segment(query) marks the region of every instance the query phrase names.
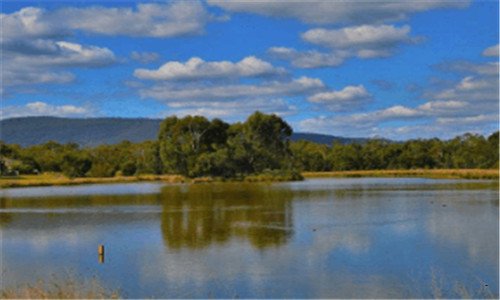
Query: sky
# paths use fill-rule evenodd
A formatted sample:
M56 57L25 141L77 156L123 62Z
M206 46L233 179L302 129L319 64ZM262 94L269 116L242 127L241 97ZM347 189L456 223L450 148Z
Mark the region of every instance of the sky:
M380 137L398 140L436 137L446 139L469 132L487 135L499 129L499 1L434 0L418 1L247 1L208 0L204 1L99 1L1 1L1 118L46 115L64 117L124 117L163 118L167 116L203 115L208 118L220 118L228 122L242 121L256 110L280 115L297 131L329 134L350 137Z

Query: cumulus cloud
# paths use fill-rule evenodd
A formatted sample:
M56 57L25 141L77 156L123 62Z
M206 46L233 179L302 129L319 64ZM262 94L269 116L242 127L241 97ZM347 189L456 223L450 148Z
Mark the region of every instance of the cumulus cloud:
M3 84L6 87L25 85L56 83L66 83L71 82L74 78L74 74L60 69L75 67L94 68L107 66L116 62L115 56L111 50L104 48L84 45L62 41L56 41L46 40L44 44L50 45L50 51L34 53L29 54L10 51L4 51L2 60L3 68L1 76Z
M28 7L9 14L1 14L1 21L3 22L1 44L3 52L2 59L2 72L1 76L4 87L8 88L16 86L39 84L58 84L71 82L76 77L71 73L63 69L65 68L81 67L88 68L104 67L116 63L116 58L113 52L108 48L69 42L63 40L69 33L66 28L62 27L47 16L45 11L38 8Z
M410 26L406 25L401 27L396 27L392 25L381 25L377 26L365 25L359 26L349 27L338 29L327 29L319 28L308 30L301 35L303 40L313 44L335 50L348 50L350 53L355 52L355 56L362 58L386 57L392 55L396 48L403 43L409 43L416 40L409 36L410 30Z
M207 22L218 19L208 13L201 3L197 1L178 1L167 3L138 3L135 8L129 7L105 7L101 6L79 7L70 7L49 11L34 7L27 7L10 14L1 14L1 19L4 25L2 31L5 38L21 37L38 38L52 38L64 36L71 34L71 30L79 30L91 33L106 35L116 35L140 37L152 37L163 38L202 33Z
M71 117L82 117L91 115L93 112L92 108L79 106L69 105L52 105L45 102L39 101L31 102L23 106L6 106L2 108L1 118L9 118L27 116L48 116Z
M10 14L0 13L0 20L2 24L2 41L14 39L33 38L37 39L42 38L59 38L63 36L69 35L69 31L65 27L58 24L57 20L52 19L46 15L46 11L42 9L33 7L26 7Z
M228 61L207 62L197 57L193 57L184 63L175 61L168 62L163 65L157 70L137 69L134 72L134 76L140 79L157 80L191 80L202 79L225 78L254 77L285 73L284 69L274 67L269 63L259 59L253 56L249 56L236 63Z
M268 51L269 54L276 58L290 61L293 66L301 68L311 68L334 67L341 65L346 60L353 57L365 59L388 57L394 55L400 46L406 44L418 43L422 38L410 37L411 28L407 25L401 27L397 27L392 25L362 25L348 27L337 29L329 29L319 28L311 29L301 34L302 39L309 43L328 49L328 52L322 52L315 50L298 51L296 49L284 47L271 47Z
M208 13L200 2L196 1L179 1L164 4L158 3L138 3L135 9L128 7L107 7L97 6L78 8L67 8L61 9L53 13L54 18L59 18L67 27L88 32L106 35L117 35L139 37L157 37L161 38L202 33L207 22L216 19Z
M332 116L323 116L302 120L299 124L300 130L310 132L331 133L340 132L346 136L368 136L373 135L374 128L376 128L382 123L397 120L403 120L416 119L421 116L421 112L418 110L398 105L365 113L357 113L348 115Z
M497 75L499 71L499 62L476 63L468 61L449 61L432 66L439 71L455 73L467 74L484 75Z
M132 59L144 64L151 63L157 61L160 57L160 55L158 53L154 52L143 52L133 51L130 55L130 56Z
M76 67L94 68L107 66L117 61L113 52L107 48L66 41L79 30L87 33L116 36L149 37L164 38L202 33L207 22L214 21L222 19L208 13L203 4L197 1L175 1L167 3L141 3L134 6L107 7L101 6L75 7L66 7L50 11L35 7L26 7L8 14L0 13L0 19L2 26L2 35L0 41L4 56L2 57L3 71L2 77L4 86L8 89L12 86L48 83L66 83L74 80L74 75L61 69ZM131 55L133 59L147 63L157 59L157 55L153 53L142 53L136 52Z
M477 104L480 102L498 102L498 78L495 76L467 76L462 79L452 87L436 90L438 91L429 91L423 94L425 97L439 100L453 100L473 102Z
M62 84L71 82L76 78L73 74L66 72L56 72L44 71L36 69L32 69L28 67L10 68L4 68L4 69L0 75L0 79L5 87L17 86L27 84Z
M275 58L283 60L288 60L293 66L301 68L313 68L330 67L334 67L338 66L344 62L345 58L345 53L327 53L319 52L315 50L303 51L297 51L296 49L284 47L271 47L268 51L269 54Z
M345 86L342 90L338 91L330 91L317 93L309 97L308 96L308 101L318 104L322 104L330 110L335 111L349 111L360 108L368 103L372 100L372 95L367 91L363 85L359 85L355 86Z
M223 84L219 81L210 81L214 78L207 77L207 81L153 81L153 85L146 85L139 88L139 94L144 98L155 99L168 105L170 113L181 115L192 114L201 114L211 117L219 117L229 120L237 120L242 119L256 110L283 115L295 114L296 107L289 103L288 97L303 97L326 88L323 82L315 78L303 77L292 79L267 81L261 78L251 83L241 79L239 83Z
M267 16L289 18L294 18L307 23L322 24L367 24L378 23L401 20L406 18L411 14L435 9L450 8L461 8L469 6L469 1L448 1L444 0L416 1L405 2L399 1L378 1L358 3L347 1L283 1L279 0L263 1L242 1L220 0L208 0L209 4L217 6L231 12L253 13Z
M499 44L489 47L482 52L483 57L484 56L491 57L498 57L499 55Z
M148 97L169 102L170 106L182 106L191 103L200 103L221 100L232 100L246 98L290 96L302 95L316 91L324 87L323 83L320 79L304 77L288 81L274 81L257 84L212 85L195 86L189 85L156 85L140 90L141 96Z
M268 99L258 98L244 101L223 102L219 101L207 103L200 107L199 105L178 109L173 111L169 111L169 115L173 113L179 116L192 115L202 115L211 118L222 118L226 120L233 121L243 120L251 113L258 110L267 113L271 113L283 116L291 115L297 112L297 108L283 99L279 98Z
M499 67L497 63L480 63L460 62L460 64L453 63L441 64L447 67L442 70L464 75L460 79L453 83L426 90L421 96L428 101L415 107L410 107L399 105L363 113L345 114L315 117L304 120L299 124L301 130L325 133L340 132L345 135L358 136L382 136L397 139L415 137L436 137L449 138L465 132L488 134L498 129L499 118L498 113L499 108L498 73L490 69Z
M386 127L374 127L373 130L377 135L392 138L396 140L402 137L407 138L430 138L434 137L449 138L464 134L466 132L478 134L484 134L488 135L497 130L498 130L498 113L466 117L448 117L438 118L434 121L430 123L407 125L408 126Z

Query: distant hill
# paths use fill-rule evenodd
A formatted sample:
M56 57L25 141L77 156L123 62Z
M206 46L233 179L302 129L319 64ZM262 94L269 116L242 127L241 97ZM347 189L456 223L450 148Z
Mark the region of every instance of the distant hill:
M161 119L129 118L88 118L84 119L78 118L36 117L23 117L0 120L0 140L10 144L19 144L22 146L26 146L44 143L51 140L61 143L75 142L83 146L94 146L102 144L111 144L118 143L124 140L128 140L132 142L138 142L156 139ZM294 133L291 138L292 141L305 140L330 145L335 141L342 143L363 142L367 139L357 139L318 134L310 133Z

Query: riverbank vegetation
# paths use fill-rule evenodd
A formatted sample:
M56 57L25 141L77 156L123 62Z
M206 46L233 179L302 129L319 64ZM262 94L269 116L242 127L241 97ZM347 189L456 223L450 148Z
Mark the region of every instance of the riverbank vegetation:
M442 179L499 179L499 171L496 169L413 169L411 170L367 170L345 171L310 172L303 172L302 175L306 178L337 177L351 177L349 178L358 177L420 177Z
M402 176L422 176L454 178L498 178L499 154L499 136L498 131L487 137L467 133L449 140L421 139L398 142L376 139L361 143L324 145L305 141L290 142L291 128L281 117L255 112L245 122L229 124L217 119L209 120L202 116L168 117L162 123L156 140L139 143L123 142L111 145L102 145L91 148L82 148L73 143L63 144L53 142L27 147L0 143L0 166L3 177L0 181L1 186L50 185L107 182L124 182L150 180L163 180L171 182L179 182L196 178L194 181L230 180L265 181L300 180L303 172L306 176ZM493 171L471 170L462 171L458 169L494 169ZM321 174L308 172L331 172ZM25 175L46 174L35 176ZM59 176L53 173L64 174Z
M49 280L39 280L35 283L31 284L25 284L9 288L2 287L0 291L0 297L3 299L119 299L120 295L119 291L112 291L104 287L101 282L95 278L87 279L77 278L74 276L70 276L65 278L53 277Z

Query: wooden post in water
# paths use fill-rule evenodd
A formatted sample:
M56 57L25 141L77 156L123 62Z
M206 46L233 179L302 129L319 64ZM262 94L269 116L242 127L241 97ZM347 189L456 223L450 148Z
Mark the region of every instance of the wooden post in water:
M104 262L104 258L105 252L104 245L100 244L98 246L98 262L101 264L105 263Z

